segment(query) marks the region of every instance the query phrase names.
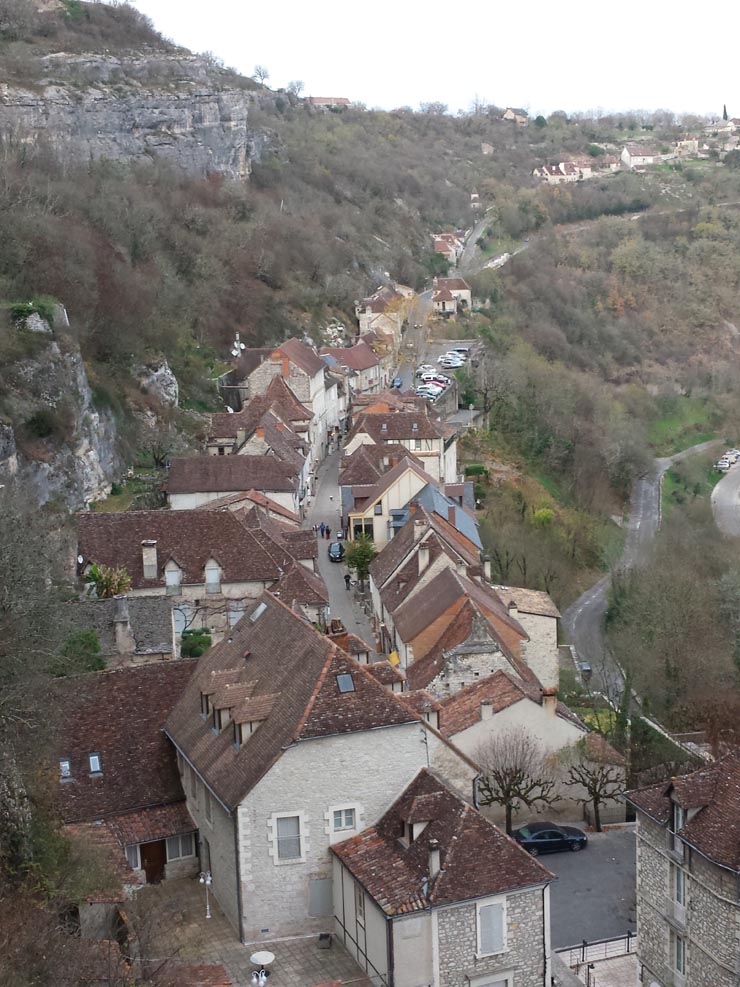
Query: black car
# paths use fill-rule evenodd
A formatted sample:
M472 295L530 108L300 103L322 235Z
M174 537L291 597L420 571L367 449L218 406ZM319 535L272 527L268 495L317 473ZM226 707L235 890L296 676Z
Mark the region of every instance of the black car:
M332 542L328 547L328 557L331 562L342 562L345 555L345 550L343 545L338 542Z
M403 384L401 376L397 376L392 379L391 388L397 388L401 389Z
M550 822L544 821L532 823L513 831L512 837L533 856L545 853L569 850L576 852L581 850L588 844L587 835L577 828L568 826L559 826Z

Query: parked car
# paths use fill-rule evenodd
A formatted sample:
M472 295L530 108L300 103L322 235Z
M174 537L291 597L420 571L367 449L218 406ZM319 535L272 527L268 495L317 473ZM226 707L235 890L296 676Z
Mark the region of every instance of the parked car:
M422 378L422 384L429 382L439 384L444 387L448 386L450 382L449 378L443 375L437 374L425 374Z
M400 389L402 386L402 378L398 376L393 378L391 384L391 388L396 388Z
M576 827L566 826L560 826L547 821L537 821L513 831L512 835L515 840L534 857L542 853L554 852L569 850L576 852L581 850L587 845L588 841L586 834Z
M441 363L448 360L457 361L463 364L464 360L463 357L455 351L448 351L437 358L437 362Z
M462 361L446 360L441 363L441 367L446 370L452 370L461 368L465 365Z
M436 368L432 365L426 364L418 367L416 371L416 377L421 377L425 373L434 372Z
M462 347L454 347L451 352L457 353L464 357L464 358L468 358L470 354L470 347L460 346Z
M331 562L342 562L345 556L345 550L343 545L338 542L332 542L328 547L328 557Z
M723 472L725 473L729 471L731 467L729 460L722 459L715 463L714 466L715 471Z
M729 460L732 464L736 463L740 457L740 452L734 450L729 450L720 458Z

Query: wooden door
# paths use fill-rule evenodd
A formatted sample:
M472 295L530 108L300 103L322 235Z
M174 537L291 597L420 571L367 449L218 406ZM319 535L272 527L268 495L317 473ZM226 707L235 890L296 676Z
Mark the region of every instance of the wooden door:
M166 854L166 840L162 840L140 845L141 862L142 868L145 872L147 884L153 884L161 882L164 878L165 874Z

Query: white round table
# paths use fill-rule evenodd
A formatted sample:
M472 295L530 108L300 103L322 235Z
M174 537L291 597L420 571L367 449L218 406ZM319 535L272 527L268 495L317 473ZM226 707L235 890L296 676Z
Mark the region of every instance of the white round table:
M264 950L253 953L250 957L250 963L260 967L268 967L275 959L275 955L269 951Z

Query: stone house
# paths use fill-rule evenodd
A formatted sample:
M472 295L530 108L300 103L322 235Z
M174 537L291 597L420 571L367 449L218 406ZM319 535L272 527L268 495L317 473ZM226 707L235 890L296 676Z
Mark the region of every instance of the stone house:
M166 486L167 498L171 511L191 510L218 499L255 490L262 493L296 515L302 516L302 503L307 491L301 490L299 480L300 471L294 464L286 462L273 455L250 455L178 457L171 459Z
M435 314L445 318L449 317L456 314L458 309L457 301L449 290L445 287L434 287L432 295L432 305Z
M641 982L652 987L736 987L740 965L740 840L740 754L735 750L714 763L667 782L627 793L625 798L635 809L637 817L637 898L638 958Z
M201 866L213 874L213 890L223 910L245 943L332 930L334 913L330 847L376 822L430 759L454 790L470 797L477 768L357 662L268 592L251 606L230 637L202 656L188 686L166 722L165 732L176 747L189 811L200 831Z
M357 497L363 496L365 491L371 488L391 469L402 459L407 457L416 462L419 467L423 469L422 462L409 453L405 447L399 444L379 445L365 443L356 447L352 453L344 456L341 462L338 480L340 493L342 528L347 529L349 512L354 506Z
M77 827L77 833L97 841L96 832L105 834L118 853L126 884L155 883L166 878L190 876L198 871L196 824L188 813L173 750L162 732L165 719L195 670L194 661L179 661L86 674L59 681L57 699L62 712L57 749L58 802L64 824Z
M110 599L73 599L62 604L56 609L54 632L57 640L47 642L51 649L61 648L72 634L82 631L94 630L100 645L100 652L108 668L129 664L143 664L175 658L178 652L174 628L173 600L163 597L142 597L122 594Z
M433 280L433 301L437 291L449 293L452 297L456 304L455 313L459 310L470 310L472 303L472 290L469 284L461 277L435 277Z
M428 410L420 411L400 411L388 414L378 414L358 413L355 423L344 444L345 454L351 454L361 443L372 443L377 445L401 444L424 464L425 471L433 477L446 483L458 482L457 459L457 429L434 416Z
M326 590L320 577L313 571L291 576L295 566L312 571L316 547L310 532L281 532L254 507L243 519L230 510L152 511L113 513L87 513L78 516L78 577L83 578L93 564L125 569L132 582L128 593L130 606L139 598L166 597L171 601L175 632L178 636L187 628L209 627L217 639L240 619L247 602L261 595L265 588L279 588L288 580L286 591L294 594L293 600L314 610L327 607ZM309 539L313 546L303 547Z
M332 358L342 369L346 368L351 374L350 382L353 393L377 393L388 385L388 378L382 373L381 362L369 344L365 340L360 340L350 347L323 347L320 355Z
M375 825L332 846L335 933L374 983L395 987L417 987L433 983L437 987L515 987L551 987L551 951L549 925L549 884L554 876L449 789L433 773L423 769Z
M363 535L372 539L379 551L385 546L392 536L392 522L394 513L403 509L427 484L437 482L418 463L414 457L403 456L371 487L353 486L352 491L352 502L347 511L347 525L348 539L352 541Z
M528 123L528 111L522 108L514 108L508 107L504 112L501 119L507 121L512 122L519 126L526 126Z
M663 156L659 150L641 145L626 145L621 152L620 159L623 165L631 170L661 163Z
M392 284L379 287L373 294L355 303L355 315L358 321L359 335L362 336L370 331L375 331L381 336L390 337L396 354L400 348L403 325L407 318L409 302L414 293L404 286Z

